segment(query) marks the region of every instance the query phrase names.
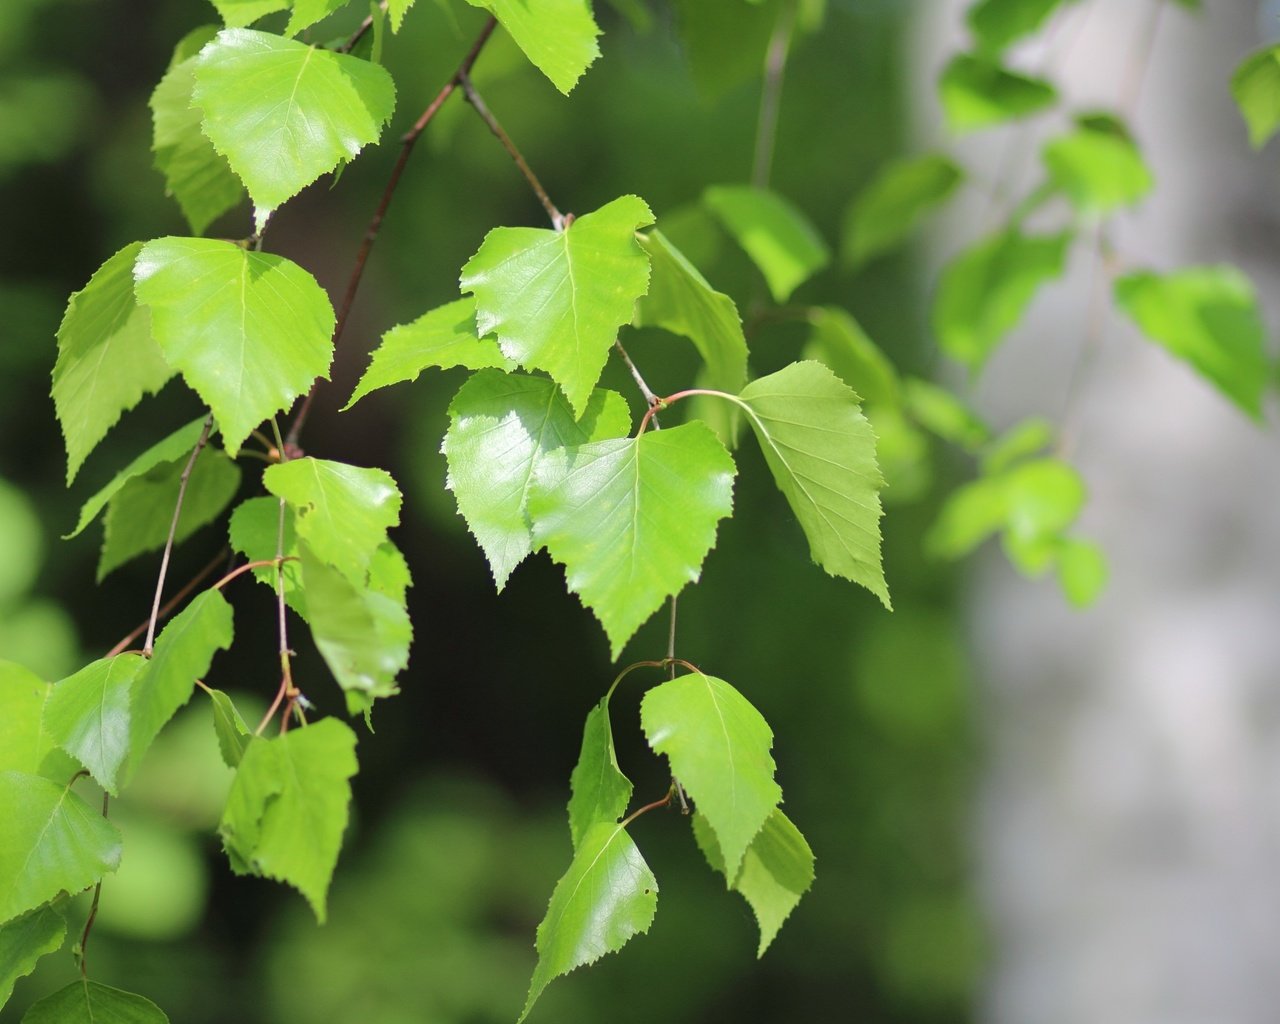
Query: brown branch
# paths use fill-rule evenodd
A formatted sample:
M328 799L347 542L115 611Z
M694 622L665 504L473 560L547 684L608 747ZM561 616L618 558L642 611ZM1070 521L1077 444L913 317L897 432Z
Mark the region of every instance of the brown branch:
M335 52L347 54L351 52L363 37L372 27L374 18L371 12L361 23L349 39L343 44L337 48ZM388 0L380 0L379 5L381 11L385 16L388 6Z
M166 617L210 575L224 561L225 549L220 552L159 609L158 619L162 619ZM144 633L148 627L150 619L142 622L108 651L104 657L111 658L127 650L132 642Z
M462 77L468 74L497 25L496 19L490 18L453 75L442 88L413 126L402 138L402 147L378 205L365 231L337 318L333 339L335 348L343 333L362 278L369 254L377 238L387 211L409 158L418 139L444 103L457 88ZM293 420L285 440L286 450L296 451L299 438L317 391L318 381L307 394Z
M95 886L90 909L81 937L79 945L79 966L82 979L87 978L87 959L86 952L87 942L98 911L102 883L100 879ZM102 814L104 818L108 817L109 803L109 794L103 792Z
M762 189L768 187L776 141L782 88L797 12L797 0L791 0L783 5L768 46L766 57L759 115L751 178L752 185Z

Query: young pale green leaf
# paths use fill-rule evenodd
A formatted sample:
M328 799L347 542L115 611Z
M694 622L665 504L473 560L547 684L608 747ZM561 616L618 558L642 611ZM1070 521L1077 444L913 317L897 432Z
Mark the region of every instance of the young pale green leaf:
M541 0L536 5L523 0L467 0L474 6L489 10L534 65L540 69L559 91L567 95L600 52L596 40L601 33L594 19L588 0Z
M740 893L752 908L758 923L760 934L757 956L762 956L791 912L814 881L814 855L802 834L780 809L775 808L744 854L741 866L728 888ZM696 841L712 868L728 877L723 856L716 834L700 811L693 818L693 828Z
M648 931L656 911L658 886L655 878L634 843L621 825L604 822L591 826L583 836L569 868L554 889L547 913L537 930L536 945L539 958L519 1021L523 1021L550 980L591 963L608 953L618 951L631 937Z
M59 746L83 765L107 792L117 795L116 773L127 757L130 749L130 698L134 679L148 662L140 654L126 653L114 657L99 659L54 686L42 712L44 728Z
M291 0L210 0L229 29L246 27L267 14L288 9Z
M194 104L203 110L203 131L245 185L253 201L259 231L272 211L324 174L357 156L364 145L377 141L395 106L395 88L391 77L381 66L344 54L323 50L272 34L244 29L227 29L201 51L195 70Z
M206 674L217 650L230 648L233 636L232 608L218 590L208 590L198 596L170 621L157 639L152 657L135 678L130 706L130 751L123 781L132 776L146 751L167 722L190 698L196 681Z
M292 12L284 35L295 36L304 29L316 23L347 4L350 0L292 0Z
M732 513L733 460L715 435L703 423L695 421L672 428L648 432L637 438L601 441L551 452L539 464L527 505L535 541L565 566L567 585L602 622L615 659L634 632L665 600L699 577L701 564L713 546L718 521Z
M241 874L251 873L286 882L304 895L321 923L325 920L326 897L347 823L351 792L348 780L357 773L356 737L350 728L337 719L329 718L269 739L258 739L249 744L239 764L219 830L234 870Z
M1193 267L1164 275L1146 271L1130 274L1114 282L1115 300L1148 337L1191 366L1256 421L1262 419L1262 401L1270 373L1265 348L1266 332L1251 282L1239 271L1230 265Z
M444 369L459 366L474 370L489 368L515 370L517 363L504 357L493 339L479 339L476 329L476 303L474 297L466 297L429 311L411 323L394 327L385 334L379 347L373 352L370 364L344 408L348 409L369 392L400 382L416 380L423 370L433 367Z
M749 383L739 397L777 485L787 499L806 536L813 560L830 574L857 582L878 596L887 609L891 604L881 565L879 520L882 514L879 493L884 481L876 461L875 437L858 404L858 397L823 364L808 361L792 364L775 373Z
M975 37L978 47L986 53L998 54L1014 42L1037 31L1045 21L1061 4L1063 0L979 0L966 12L966 20Z
M151 310L153 334L165 357L214 413L228 451L234 456L253 429L309 389L317 377L327 377L332 351L333 311L326 295L310 274L281 256L249 251L234 243L218 240L168 237L152 241L140 251L134 270L137 301Z
M811 329L805 352L805 359L814 359L827 365L869 405L882 404L896 405L899 400L899 383L896 369L884 353L877 347L850 313L841 307L813 307L807 316Z
M1058 577L1060 586L1069 603L1077 608L1084 608L1093 604L1106 586L1109 574L1106 556L1099 546L1090 542L1074 539L1067 539L1061 544L1058 554Z
M229 535L230 546L250 561L275 560L281 537L281 501L268 496L249 498L236 507L230 518ZM283 510L283 543L279 550L285 556L294 556L294 560L283 562L281 567L287 604L305 618L305 602L301 588L301 570L296 560L297 548L293 511L286 504ZM274 566L262 566L252 570L254 577L274 590L276 586L276 570Z
M374 552L387 540L387 528L398 524L401 496L393 478L385 470L306 457L271 466L264 472L263 481L268 491L285 500L295 512L295 527L298 537L305 540L314 556L338 569L355 587L364 588Z
M1073 132L1050 141L1043 150L1043 158L1051 184L1063 192L1078 211L1087 214L1104 214L1133 205L1148 194L1154 186L1154 178L1137 147L1123 125L1109 116L1077 117L1077 126Z
M770 752L773 734L763 717L737 690L723 680L693 672L655 687L646 693L641 704L641 724L651 749L668 757L673 775L678 778L714 831L727 868L726 877L735 879L745 852L782 798L782 791L774 779L775 764Z
M235 768L239 765L245 752L253 738L252 734L229 696L221 690L209 689L208 693L212 703L215 731L222 759L228 767Z
M991 439L990 429L953 393L930 382L908 377L903 383L904 405L913 420L938 437L971 452L976 452Z
M0 771L17 771L44 776L63 783L78 770L79 766L58 748L42 723L43 708L52 690L51 685L16 663L0 660Z
M797 287L830 263L830 252L825 242L806 216L787 200L772 191L748 186L713 186L704 191L704 202L728 232L749 256L764 277L774 299L779 303L786 302Z
M119 491L110 498L104 522L104 537L96 576L100 581L116 568L144 552L162 549L167 539L189 451L181 459L162 464L124 482ZM241 474L239 467L220 449L206 447L197 459L188 480L175 539L178 544L221 514L238 490Z
M1071 235L1066 233L1048 236L1024 235L1016 229L1008 229L984 240L960 254L943 272L933 308L933 323L943 350L973 370L980 368L1005 335L1018 323L1041 284L1062 275Z
M949 126L955 133L964 133L1036 114L1052 106L1057 100L1056 90L1046 81L1009 71L992 59L972 54L958 54L944 70L938 84L940 100Z
M91 523L114 496L130 481L149 472L158 466L186 459L194 448L203 431L204 416L173 432L152 446L133 460L113 477L111 481L86 501L82 507L76 526L71 532L63 535L63 539L70 539L78 535Z
M208 27L188 34L175 54L191 51L185 58L173 62L149 99L153 122L153 149L156 167L166 179L166 194L175 197L194 234L201 234L210 223L240 202L244 192L239 180L202 131L200 110L192 105L198 46L192 50L192 41L209 42L217 32L216 28Z
M0 1009L7 1003L16 980L31 973L40 958L59 949L65 940L66 924L62 915L48 906L43 906L0 926Z
M706 387L736 392L746 382L748 353L740 316L731 298L713 289L688 259L658 229L638 236L638 243L651 259L651 278L649 291L636 305L635 326L656 326L683 336L692 341L707 366Z
M342 574L317 558L305 544L300 544L302 582L306 600L307 616L316 645L346 695L348 709L353 714L368 710L375 699L396 694L395 676L407 666L413 629L402 601L373 589L355 586Z
M626 810L632 794L632 784L620 770L617 760L609 712L609 699L607 695L589 713L585 722L580 754L570 779L572 795L568 805L569 824L573 845L576 851L592 827L599 824L616 825Z
M88 455L124 412L134 407L146 393L156 393L175 373L152 338L149 312L135 300L132 271L143 243L134 243L117 252L97 270L83 289L71 295L57 335L59 350L52 377L52 395L66 445L68 459L67 482L71 482Z
M963 557L1001 530L1007 521L1007 503L1000 477L982 477L958 488L948 496L935 521L924 537L924 547L934 557L953 560Z
M635 229L653 222L652 212L640 198L628 194L574 221L562 231L500 227L489 232L479 250L461 270L460 289L475 295L477 328L481 337L495 332L503 353L525 367L544 370L559 383L576 415L581 415L622 325L631 322L636 301L649 287L649 260L636 242Z
M485 553L500 592L513 570L532 551L532 535L526 511L530 489L547 454L558 449L626 435L630 428L630 414L624 399L615 392L595 389L580 420L576 418L559 388L546 377L482 370L465 381L450 406L450 425L441 446L449 465L447 487L454 492L460 513Z
M388 7L388 12L392 26L393 32L398 32L403 22L404 17L413 4L415 0L390 0Z
M58 784L42 777L20 772L4 772L0 774L0 807L4 808L5 826L0 831L0 877L6 880L0 888L0 925L37 907L65 891L74 894L96 883L104 874L117 870L121 853L121 838L118 829L70 789L69 783Z
M1265 144L1280 126L1280 45L1273 45L1251 55L1242 62L1233 74L1231 85L1236 102L1247 125L1251 144L1257 149Z
M947 157L936 153L892 162L883 168L851 205L845 218L842 239L842 253L845 264L854 268L862 266L878 255L895 247L908 237L921 221L948 199L965 178L962 169Z
M144 997L82 978L33 1004L24 1016L21 1024L169 1024L169 1019L159 1007Z
M1031 417L1015 425L987 446L982 455L982 470L985 475L995 475L1001 473L1015 463L1048 447L1053 443L1055 432L1054 424L1041 417Z

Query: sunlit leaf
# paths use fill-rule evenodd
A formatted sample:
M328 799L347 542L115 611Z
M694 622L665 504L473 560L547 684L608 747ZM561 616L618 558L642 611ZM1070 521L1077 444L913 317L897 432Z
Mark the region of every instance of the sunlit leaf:
M915 378L908 378L903 383L903 396L905 408L916 422L943 440L958 445L968 451L975 451L987 443L991 436L989 428L953 393L935 384Z
M65 940L66 924L62 915L45 905L0 926L0 1009L4 1006L12 992L15 981L31 973L40 958L59 949Z
M244 29L227 29L202 50L195 69L194 104L203 110L203 130L244 184L253 200L259 231L272 211L310 183L358 155L364 145L377 141L395 106L395 90L391 77L381 66L344 54L324 50L268 33Z
M731 514L734 462L720 442L704 423L696 422L643 434L638 438L601 441L551 452L540 462L528 504L535 542L565 567L567 585L604 625L615 659L631 635L665 600L699 577L701 564L714 544L717 522Z
M144 997L82 978L33 1004L23 1018L23 1024L168 1024L169 1019L159 1007Z
M121 841L119 830L63 783L59 784L41 777L19 772L4 772L0 774L0 807L4 807L4 828L0 830L0 877L6 880L0 888L0 924L37 907L63 892L76 893L90 886L120 865Z
M1273 45L1251 55L1240 64L1234 73L1231 82L1232 90L1241 113L1247 125L1251 144L1257 149L1265 144L1280 126L1280 45Z
M284 35L295 35L347 4L350 0L292 0L292 12Z
M288 9L291 0L210 0L228 28L244 28L267 14Z
M412 7L414 0L390 0L387 10L391 21L393 31L398 32L402 24L407 11Z
M348 780L357 772L355 734L338 719L328 718L309 726L296 728L275 738L254 740L243 754L219 829L234 870L242 874L253 873L288 883L304 895L321 923L325 920L326 897L347 822L351 794Z
M855 581L876 594L887 608L891 604L881 565L879 522L882 512L878 493L884 482L876 461L874 433L859 408L857 396L824 365L810 361L791 364L774 374L750 382L739 397L779 489L785 495L807 538L813 560L830 574Z
M53 687L21 665L0 659L0 771L16 771L41 775L59 782L66 782L80 767L59 748L42 724L43 708Z
M787 302L794 289L830 263L830 252L825 242L807 218L790 202L772 191L748 186L713 186L704 191L704 202L760 270L776 302Z
M989 53L999 53L1019 39L1034 33L1061 4L1063 0L980 0L970 7L966 14L966 20L976 39L979 48Z
M252 735L230 697L221 690L212 689L207 692L212 702L215 731L222 759L227 766L233 768L237 767L250 743Z
M572 795L568 805L570 832L575 851L580 847L585 836L593 826L602 823L614 826L625 812L631 797L632 784L621 771L617 761L609 710L609 699L607 695L589 713L585 723L579 757L570 779Z
M814 881L814 856L802 834L780 809L775 808L748 847L736 876L728 887L740 893L752 908L758 923L760 934L757 956L762 956L791 912ZM724 859L715 833L701 812L693 816L693 831L699 847L713 869L727 876Z
M814 307L807 313L811 330L805 352L805 359L814 359L827 365L868 404L897 403L899 386L896 368L868 336L851 314L839 307Z
M1240 271L1229 265L1190 268L1166 274L1143 271L1124 276L1115 282L1115 300L1148 337L1187 363L1253 418L1260 420L1269 374L1265 345L1266 333L1252 284Z
M394 327L385 334L379 347L373 352L370 364L344 408L349 408L371 391L404 381L414 381L426 368L435 367L444 369L459 366L474 370L492 367L510 371L516 368L515 362L504 357L493 339L481 339L477 337L474 296L459 299L430 311L411 323Z
M615 341L619 327L632 320L636 300L648 290L649 260L636 242L635 230L653 221L649 208L637 196L623 196L594 212L578 218L563 230L500 227L489 232L479 250L463 268L460 281L462 291L475 294L477 329L482 336L495 332L503 353L527 368L544 370L561 385L575 414L581 415Z
M1051 183L1066 194L1073 206L1080 212L1103 214L1135 204L1149 193L1154 185L1154 178L1137 147L1122 124L1105 114L1078 118L1073 132L1050 141L1043 150L1043 157Z
M576 419L561 391L549 378L489 370L476 373L465 382L450 405L450 423L442 448L450 465L447 485L454 493L460 512L485 553L500 591L513 570L532 551L532 535L527 514L528 495L546 454L560 448L622 436L630 430L630 414L625 401L615 392L595 389L580 420Z
M646 692L641 705L641 724L652 750L668 757L673 772L715 832L731 879L736 877L744 853L782 797L782 791L774 779L775 764L771 754L772 731L758 711L736 689L721 679L693 672L664 683Z
M1010 228L984 240L961 253L943 272L933 308L933 322L943 351L972 369L980 368L1008 332L1018 323L1041 285L1062 275L1071 237L1069 233L1046 236L1029 236Z
M596 40L600 33L587 0L543 0L533 5L526 0L468 0L472 5L489 10L534 65L542 71L562 93L568 94L584 72L600 54Z
M147 662L140 654L126 653L114 657L99 659L54 686L44 707L43 720L45 729L60 747L78 760L109 793L116 795L116 773L127 757L130 749L130 703L133 681Z
M333 312L326 295L309 273L280 256L250 251L228 241L169 237L148 243L139 254L134 271L137 300L151 310L153 335L167 359L213 411L228 451L235 456L252 430L310 388L317 377L326 376L332 355Z
M984 473L990 475L998 474L1026 456L1033 455L1052 444L1055 434L1054 424L1041 417L1031 417L1013 426L1000 437L989 444L983 453L982 466Z
M656 911L658 887L654 876L622 825L602 823L592 826L582 838L569 869L555 887L546 915L537 930L536 946L539 957L525 1005L519 1020L523 1021L549 981L621 948L632 936L648 931Z
M305 602L301 589L301 570L296 559L297 550L293 511L286 504L283 511L283 539L280 535L281 519L281 502L267 495L248 499L237 506L230 517L229 540L232 548L254 562L275 559L281 538L280 555L295 556L293 560L283 562L281 568L286 598L288 604L305 617ZM272 565L256 567L252 572L256 579L275 590L276 585L276 567Z
M1019 74L1001 66L994 60L977 55L959 53L944 70L938 84L940 100L948 123L954 132L963 133L1036 114L1052 106L1057 100L1056 90L1047 81Z
M114 255L96 271L84 288L70 297L58 334L58 356L53 372L52 398L66 444L68 458L67 483L71 482L88 455L124 412L134 407L146 393L156 393L175 373L152 338L149 313L134 300L133 268L143 243L132 243Z
M861 266L876 256L896 246L909 236L919 223L949 198L965 178L962 169L947 157L935 154L893 161L883 168L851 205L844 223L842 246L844 261L852 267Z
M1078 608L1084 608L1093 604L1105 588L1109 577L1107 560L1104 552L1099 546L1090 542L1068 538L1061 546L1058 555L1058 578L1062 591L1072 605Z

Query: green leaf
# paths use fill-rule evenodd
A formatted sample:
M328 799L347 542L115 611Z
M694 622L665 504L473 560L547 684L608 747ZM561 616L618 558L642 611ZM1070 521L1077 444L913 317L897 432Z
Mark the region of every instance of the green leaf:
M69 485L87 456L124 412L134 407L146 393L156 393L175 373L152 338L149 313L135 301L132 271L142 243L131 243L108 260L95 272L84 288L71 296L57 334L59 352L53 372L52 398L66 444L68 458L67 481Z
M704 191L704 202L761 272L776 303L786 302L797 286L830 263L830 252L825 242L807 218L789 201L769 190L746 186L713 186Z
M944 70L938 84L941 103L950 128L957 133L964 133L1036 114L1052 106L1057 100L1056 90L1047 81L1015 73L999 65L995 60L974 54L958 54Z
M547 454L561 448L625 435L630 430L630 414L624 399L615 392L595 389L581 418L577 420L559 388L548 378L483 370L465 381L450 405L450 425L441 447L449 463L447 486L454 493L459 510L486 555L500 592L513 570L532 551L532 535L526 512L530 489Z
M562 386L575 414L581 415L604 366L620 326L632 320L636 300L648 290L649 262L637 243L634 230L653 221L650 210L640 198L628 194L574 221L562 231L501 227L490 231L478 251L462 269L461 290L475 295L477 328L481 336L496 333L503 354L530 369L543 369Z
M1050 141L1043 150L1043 157L1050 181L1054 187L1064 192L1077 211L1086 214L1104 214L1135 204L1153 189L1154 178L1137 147L1122 124L1109 116L1077 117L1077 128L1071 133Z
M244 183L254 203L257 226L260 231L271 212L312 182L358 155L364 145L377 141L395 106L395 85L383 67L348 55L323 50L268 33L229 28L202 50L195 71L194 104L203 110L203 131Z
M966 20L975 37L978 47L988 53L997 54L1019 39L1035 32L1061 4L1062 0L980 0L967 10Z
M713 546L718 521L732 514L733 460L709 428L697 420L674 428L648 432L637 438L601 441L551 452L541 461L527 502L535 541L565 566L567 585L595 614L606 630L614 659L634 632L665 600L699 577L701 564Z
M1251 55L1240 64L1232 76L1231 85L1237 104L1248 128L1250 141L1254 148L1261 148L1280 126L1280 45L1272 45Z
M395 676L407 666L412 629L403 601L371 589L358 588L339 572L322 562L304 544L299 546L308 620L317 647L346 695L348 709L353 714L366 711L375 699L396 694Z
M740 316L731 298L713 289L688 259L659 230L655 229L636 239L651 260L651 278L649 292L636 303L635 326L656 326L683 336L692 341L707 367L706 387L737 392L746 381L748 353Z
M1262 419L1262 399L1268 383L1269 370L1265 347L1266 332L1252 285L1240 271L1229 265L1190 268L1162 275L1147 271L1127 275L1115 281L1115 300L1147 336L1187 363L1254 419Z
M402 24L407 11L412 7L414 0L390 0L388 7L388 12L391 21L393 32L398 32Z
M710 100L717 100L735 87L760 76L768 46L779 17L778 4L709 3L704 0L672 0L683 50L695 83L700 92ZM732 39L733 45L724 45L727 39Z
M78 760L109 794L117 795L116 774L130 752L130 698L134 679L148 662L140 654L127 653L97 660L54 686L44 707L43 726L60 747Z
M876 461L874 433L859 408L857 396L824 365L812 361L794 363L773 374L751 382L739 396L775 481L793 510L807 538L813 560L830 574L857 582L875 593L888 609L890 601L881 565L879 520L882 513L878 491L884 483Z
M978 243L959 255L943 272L934 304L933 321L943 351L973 370L980 368L1005 335L1020 321L1040 285L1062 275L1071 235L1067 232L1049 236L1027 236L1010 228Z
M1036 453L1052 444L1055 436L1055 428L1051 422L1041 417L1031 417L1015 425L988 446L982 455L982 470L987 475L999 474L1021 459Z
M344 408L348 409L369 392L400 382L416 380L423 370L432 367L446 369L459 366L474 370L486 368L515 369L517 363L504 357L493 339L481 339L477 336L474 297L466 297L432 310L411 323L394 327L385 334L379 347L373 352L370 364Z
M289 36L296 35L304 29L326 17L347 4L349 0L292 0L292 13L284 34Z
M519 1020L523 1021L549 981L621 948L631 937L648 931L656 911L658 886L651 871L625 829L619 824L600 823L591 827L583 837L568 870L555 887L546 915L537 930L536 946L539 957L525 1005Z
M288 9L291 0L210 0L228 28L244 28L267 14Z
M775 808L744 854L741 866L729 887L745 898L755 914L760 932L757 956L762 956L791 912L814 881L814 856L802 834L780 809ZM715 833L701 812L693 816L693 831L699 847L713 869L727 876L724 859Z
M121 850L120 831L70 789L70 784L59 784L38 776L19 772L0 772L0 807L4 808L5 826L0 832L0 877L6 880L0 888L0 924L41 905L63 892L74 894L92 885L119 866Z
M298 537L306 541L313 555L337 568L356 588L365 586L373 554L387 539L387 529L399 522L401 495L392 477L385 470L306 457L271 466L264 472L263 481L268 491L285 500L295 512L295 527Z
M474 6L490 10L532 63L547 76L559 91L567 95L600 53L596 40L600 33L587 0L543 0L533 5L526 0L467 0Z
M934 523L924 538L924 548L935 557L954 560L966 555L1003 528L1007 520L1007 502L1000 477L978 479L962 486L948 496Z
M1068 538L1061 546L1058 555L1058 577L1061 588L1068 601L1075 607L1084 608L1093 604L1107 585L1109 573L1105 553L1096 544Z
M116 494L130 481L149 472L161 465L181 461L185 463L203 432L204 417L200 417L157 442L133 460L108 483L83 504L76 527L69 533L63 535L63 539L70 539L78 535L89 525Z
M285 882L304 894L321 924L325 919L326 897L347 822L351 794L348 780L357 773L355 734L338 719L328 718L309 726L297 728L269 740L256 739L247 747L237 771L219 829L234 870L241 874L252 873Z
M206 675L217 649L230 649L233 636L232 608L218 590L208 590L193 599L188 606L171 620L156 640L152 657L135 679L130 707L130 755L124 775L125 782L135 772L143 756L165 724L190 699L195 681Z
M232 548L245 556L248 561L262 561L276 558L280 526L281 502L267 495L248 499L240 504L232 513L229 525L229 538ZM281 564L286 602L305 618L305 604L301 590L301 570L296 560L297 550L293 511L286 505L284 509L284 533L281 553L285 556L295 556L295 560ZM274 566L264 566L251 570L256 579L274 590L276 586L276 570Z
M868 404L896 404L899 400L899 383L896 369L887 357L872 341L851 314L839 307L814 307L807 313L811 330L804 358L817 360L828 366Z
M774 778L775 764L770 752L773 734L763 717L737 690L723 680L693 672L662 684L646 692L641 704L641 724L652 750L668 757L671 769L715 832L730 878L736 877L743 855L783 796Z
M193 40L208 42L218 32L211 26L188 34L174 55L189 50L190 54L183 59L174 60L150 97L153 122L153 148L156 168L165 176L166 194L175 197L194 234L202 234L209 224L240 202L244 192L239 180L202 131L200 110L192 105L199 46L192 47Z
M625 812L631 797L633 786L618 766L609 712L609 697L607 694L589 713L585 722L580 754L570 779L572 795L568 805L569 824L574 849L578 849L587 833L597 824L615 825Z
M234 768L239 765L245 752L253 738L252 734L230 697L221 690L211 689L207 691L212 703L215 730L222 759L228 767Z
M22 1024L168 1024L169 1019L158 1006L146 998L82 978L33 1004L23 1018Z
M974 453L991 439L990 429L953 393L932 383L915 378L908 378L903 383L903 395L905 407L916 422L943 440L957 445Z
M935 153L891 162L882 169L851 205L844 222L842 250L845 263L851 267L860 267L882 253L895 247L908 237L921 221L949 198L964 180L962 169L947 157Z
M149 242L140 253L134 270L136 299L151 310L153 335L170 364L177 369L215 415L227 449L234 456L252 430L310 388L317 377L326 377L332 356L333 312L326 295L310 274L281 256L245 250L234 243L218 240L168 237Z
M57 748L54 740L44 728L42 721L43 709L53 687L24 667L12 662L0 660L0 771L17 771L40 775L65 783L80 767Z
M105 518L104 537L97 573L99 582L120 565L145 552L162 549L166 541L189 452L177 461L161 464L139 476L129 479L109 501ZM206 447L197 458L188 481L174 544L180 543L222 513L238 490L241 474L238 466L219 449Z
M62 915L48 906L44 906L0 926L0 1009L6 1004L12 992L15 981L30 974L40 958L61 948L65 938L66 924Z

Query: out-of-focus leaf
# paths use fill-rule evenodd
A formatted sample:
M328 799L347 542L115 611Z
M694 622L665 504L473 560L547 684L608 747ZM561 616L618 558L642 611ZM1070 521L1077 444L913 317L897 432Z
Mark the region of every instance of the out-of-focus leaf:
M1077 608L1084 608L1093 604L1106 586L1109 574L1106 555L1098 545L1082 540L1068 539L1061 546L1058 556L1058 577L1061 588L1070 603Z
M980 49L988 53L998 54L1014 42L1037 31L1050 15L1061 5L1062 0L980 0L967 10L966 19Z
M1280 126L1280 45L1273 45L1251 55L1242 62L1233 74L1231 85L1236 102L1247 125L1251 144L1257 149L1265 144Z
M991 59L972 54L958 54L942 73L938 85L940 99L948 124L954 132L964 133L1036 114L1052 106L1057 101L1057 93L1051 84L1046 81L1012 72Z
M899 383L896 369L882 351L878 348L851 314L839 307L815 307L809 311L808 318L812 328L805 352L805 359L816 359L829 367L867 404L896 404L899 399Z
M1122 124L1109 116L1078 117L1075 131L1050 141L1043 150L1043 157L1051 183L1066 194L1073 206L1082 213L1106 214L1116 209L1133 205L1148 194L1154 186L1154 178L1137 147Z
M844 262L851 267L861 266L876 256L896 246L911 234L921 221L946 201L963 181L964 175L960 167L947 157L937 154L928 155L895 161L885 166L852 203L844 222L842 249Z
M1031 417L1017 424L987 446L982 456L982 471L989 476L999 474L1016 462L1047 447L1054 441L1055 429L1051 422L1041 417Z
M824 240L807 218L793 204L770 190L746 186L713 186L704 191L704 202L755 264L764 277L774 299L780 303L787 301L798 286L830 263L830 252Z
M955 444L971 452L976 451L989 441L991 435L987 426L953 393L935 384L915 378L909 378L903 384L904 406L914 420L942 440Z

